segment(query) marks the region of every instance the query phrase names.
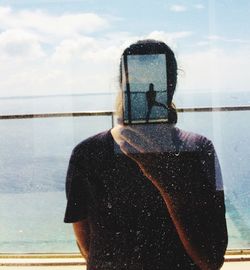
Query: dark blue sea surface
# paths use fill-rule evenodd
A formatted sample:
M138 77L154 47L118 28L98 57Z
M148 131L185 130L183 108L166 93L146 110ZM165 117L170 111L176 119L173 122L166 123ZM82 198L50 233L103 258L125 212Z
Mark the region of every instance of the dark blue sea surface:
M111 117L107 116L97 116L93 117L75 117L11 120L0 120L0 221L0 252L68 252L77 251L71 227L63 223L63 219L66 202L64 187L65 179L69 158L73 147L78 143L91 135L110 128L112 124ZM226 195L227 218L229 233L229 248L250 248L250 195L250 169L249 165L250 155L250 149L249 145L250 131L249 121L250 111L237 111L233 112L193 113L179 113L178 127L205 135L213 141L220 161L223 176ZM64 111L112 110L115 98L113 93L112 94L95 95L47 97L11 98L0 99L0 114L32 113ZM180 107L197 106L227 106L249 104L248 93L243 91L241 95L229 93L223 100L219 99L213 102L215 96L210 93L204 94L194 97L190 95L177 97L176 102Z

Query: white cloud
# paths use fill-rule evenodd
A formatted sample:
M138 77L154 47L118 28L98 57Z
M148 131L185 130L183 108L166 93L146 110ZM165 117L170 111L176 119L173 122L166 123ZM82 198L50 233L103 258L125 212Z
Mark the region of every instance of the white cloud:
M96 49L96 42L93 38L89 37L86 37L82 36L84 37L80 37L73 39L64 39L55 49L55 51L52 57L54 60L58 60L64 62L70 61L71 59L76 57L80 58L80 55L85 52L85 53Z
M173 32L155 31L152 31L147 37L147 38L151 38L156 39L163 41L169 45L175 47L176 45L177 40L189 37L190 36L193 34L191 31L187 31Z
M34 58L32 62L27 58L20 59L19 61L12 61L1 58L0 74L5 79L0 82L0 96L20 95L55 94L97 92L115 91L118 86L119 62L119 57L122 51L125 47L123 39L116 35L118 39L98 39L83 37L72 39L63 40L56 48L51 55L47 55L40 58ZM227 53L222 50L208 50L182 54L178 56L178 60L179 68L184 71L185 76L180 72L178 87L179 89L208 90L213 89L217 91L226 90L250 89L250 83L248 77L250 66L249 60L250 56L250 51L234 51ZM189 36L189 34L169 33L160 32L162 36L172 36L173 41L179 38L183 38ZM130 43L146 37L127 35ZM147 37L155 36L156 33L152 32Z
M208 38L206 39L211 40L220 40L224 39L220 36L216 35L211 35L206 37Z
M9 15L11 11L11 8L9 7L0 6L0 17L4 17Z
M103 61L110 60L118 59L122 52L124 48L135 42L139 40L146 39L155 39L160 40L165 42L171 46L175 45L178 39L182 39L191 36L192 32L189 31L175 32L154 31L150 33L143 36L138 36L132 35L126 32L116 33L110 33L104 37L96 39L88 37L83 36L72 39L65 39L56 47L54 55L53 54L54 59L66 61L68 60L70 61L74 58L85 60Z
M20 29L11 29L13 30L8 30L1 33L0 36L0 56L1 58L6 57L18 59L16 58L38 58L44 56L45 56L45 54L40 44L36 35Z
M203 40L196 43L197 46L206 46L210 45L210 42L209 41L205 41Z
M185 5L175 4L170 6L170 10L176 12L183 12L187 10L187 7Z
M202 4L196 4L188 7L187 5L177 4L173 4L175 5L171 5L169 9L174 12L184 12L188 10L189 9L194 9L201 10L205 8L206 7Z
M154 31L143 36L137 36L127 32L112 32L107 28L113 20L118 18L105 17L105 19L97 14L89 13L66 14L52 15L43 11L35 10L22 10L16 11L8 7L0 7L0 26L3 31L0 35L0 58L1 62L0 71L5 80L0 82L0 96L23 95L35 95L66 93L75 93L109 91L114 91L118 84L119 64L119 59L122 52L128 45L141 39L150 38L160 39L166 42L171 46L175 45L178 39L185 38L193 34L187 31L179 32L174 32ZM90 36L98 30L107 30L101 35Z
M52 15L46 12L35 10L14 10L10 7L0 7L0 71L1 77L6 79L0 81L0 96L24 95L53 94L95 91L106 91L110 83L110 69L114 68L113 62L116 55L117 48L109 42L99 39L86 36L97 31L106 29L114 18L105 18L93 13L79 13Z
M226 38L222 36L215 35L211 35L207 37L207 40L212 41L219 41L233 43L249 44L250 44L250 40L243 39L227 38Z
M118 79L117 77L119 68L119 57L121 53L121 48L116 44L110 45L111 41L107 42L89 37L80 36L69 39L63 39L58 45L54 45L52 53L44 55L42 58L34 57L26 57L19 52L18 57L11 52L7 57L0 57L1 62L0 71L1 76L6 79L0 82L0 96L30 95L63 94L97 92L107 92L116 90ZM1 50L1 40L0 38L0 52ZM27 44L31 46L32 42Z
M228 38L221 36L215 35L211 35L204 38L204 39L197 42L196 45L197 46L201 47L202 46L211 46L211 45L215 46L215 44L228 43L234 43L238 45L236 46L242 46L249 47L250 43L250 40L245 39L233 38Z
M186 89L217 91L227 91L250 90L250 83L248 74L250 67L249 59L250 57L250 51L249 49L226 52L222 50L209 50L190 53L179 56L179 67L184 70L185 76L179 76L179 88Z
M92 13L85 13L53 15L39 10L27 10L15 11L8 7L0 7L0 27L3 29L21 28L36 32L51 35L60 36L71 36L75 34L88 33L94 32L106 28L108 25L108 21L104 18L96 14Z
M195 9L199 9L200 10L205 8L206 7L202 4L195 4L194 7Z
M19 58L17 62L17 58L14 54L12 59L3 59L0 71L5 80L0 82L0 96L21 95L34 95L71 93L98 92L116 91L118 86L119 60L122 51L131 43L144 38L153 38L162 40L166 42L171 46L179 39L190 36L192 32L172 32L168 33L161 31L155 31L143 36L135 36L128 33L114 33L110 32L107 35L96 38L80 35L64 38L59 42L53 43L53 50L40 58L35 57L31 60L26 57ZM30 44L42 44L42 37L30 33L29 35L25 32L16 32L17 36L27 36L26 41ZM28 38L32 41L31 43Z
M5 79L0 81L0 96L58 94L115 91L118 85L119 59L123 49L133 42L146 38L152 38L164 41L174 49L178 41L189 37L194 34L190 31L173 32L153 31L143 36L136 35L126 32L113 32L111 28L105 28L111 23L112 19L104 19L96 14L75 14L52 15L39 11L29 11L25 10L15 11L8 7L0 8L0 56L0 75ZM247 74L250 67L248 62L249 56L249 51L232 52L228 54L222 51L208 51L195 52L179 56L179 66L185 70L186 76L180 78L179 87L197 89L215 87L223 89L227 88L236 89L250 87ZM225 37L211 36L203 40L209 42L213 40L225 40ZM96 35L95 31L104 30L101 35ZM229 79L229 74L234 74L234 80ZM241 68L235 69L235 65Z

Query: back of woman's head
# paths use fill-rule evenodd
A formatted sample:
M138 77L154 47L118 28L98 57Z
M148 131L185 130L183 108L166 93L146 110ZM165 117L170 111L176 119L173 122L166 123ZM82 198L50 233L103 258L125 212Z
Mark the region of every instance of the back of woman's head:
M140 40L135 43L132 44L123 51L122 58L124 55L137 54L164 54L166 55L167 75L167 84L168 104L166 105L170 106L172 102L174 92L176 87L177 79L177 64L175 56L173 52L169 46L164 43L165 42L149 39L145 39L147 40ZM120 85L122 82L122 69L121 62L123 61L120 61Z

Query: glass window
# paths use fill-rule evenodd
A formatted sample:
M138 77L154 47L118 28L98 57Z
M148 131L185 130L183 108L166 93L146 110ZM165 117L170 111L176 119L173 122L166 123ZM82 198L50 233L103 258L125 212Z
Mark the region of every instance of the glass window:
M250 248L250 219L249 200L250 186L249 182L250 172L248 164L250 153L248 143L250 132L248 126L250 109L250 84L249 75L250 37L249 19L250 2L245 1L185 0L179 2L159 0L155 1L76 0L20 1L1 1L0 8L0 115L11 115L58 113L88 111L114 111L115 96L119 85L119 58L123 49L131 43L139 39L150 38L162 40L171 46L176 54L179 68L177 89L174 99L177 108L217 107L230 107L230 111L180 112L178 126L184 129L203 134L213 141L221 163L226 197L227 218L229 233L229 248ZM112 123L111 116L86 116L82 117L66 117L18 119L0 120L0 220L0 252L69 252L77 250L70 225L63 224L63 216L66 203L64 188L65 177L70 153L76 144L91 135L111 127Z

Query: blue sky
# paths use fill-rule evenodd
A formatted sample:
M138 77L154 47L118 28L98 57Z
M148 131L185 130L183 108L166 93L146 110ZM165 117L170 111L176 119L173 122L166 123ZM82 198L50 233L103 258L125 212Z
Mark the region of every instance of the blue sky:
M227 91L250 90L249 74L250 66L248 62L250 54L250 1L244 0L215 0L209 1L201 0L171 1L157 0L145 1L85 0L12 0L0 2L0 73L5 80L0 80L0 96L83 93L92 91L99 92L105 92L114 91L118 86L117 82L119 57L123 49L132 42L144 38L153 38L160 39L168 43L175 50L180 69L178 88L182 91Z
M214 0L210 1L199 0L173 1L158 0L150 1L133 1L129 0L125 1L109 0L17 0L0 1L2 6L10 6L16 10L31 9L35 10L39 9L54 14L88 12L99 14L103 16L118 18L113 28L119 31L126 31L135 32L138 34L144 34L155 30L155 29L171 31L179 31L188 30L194 31L199 35L222 35L226 37L245 39L250 36L250 30L247 26L249 22L250 2L247 0L222 0L218 1Z

